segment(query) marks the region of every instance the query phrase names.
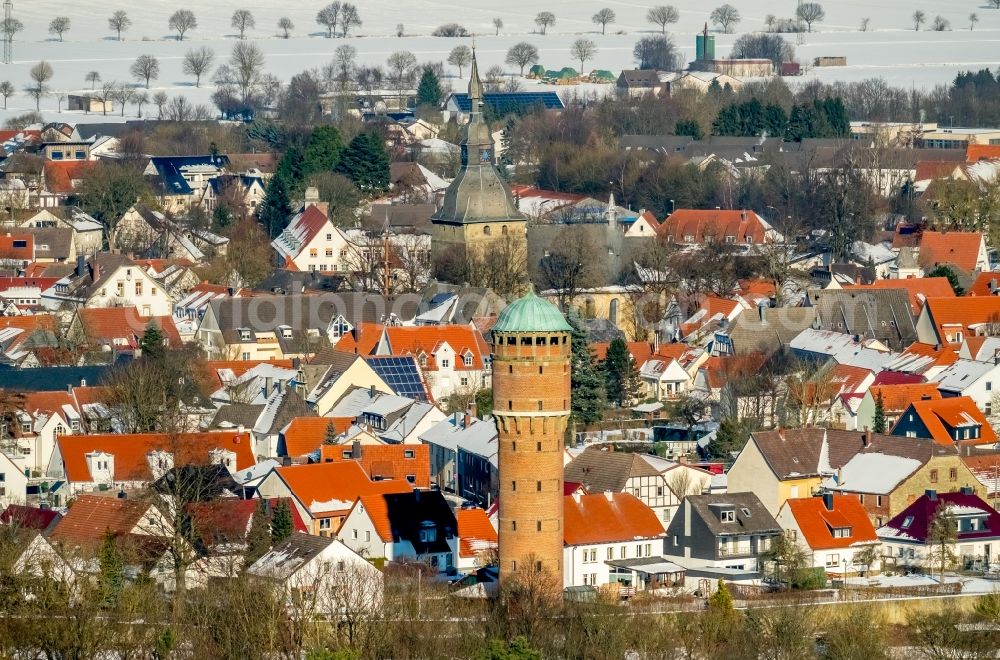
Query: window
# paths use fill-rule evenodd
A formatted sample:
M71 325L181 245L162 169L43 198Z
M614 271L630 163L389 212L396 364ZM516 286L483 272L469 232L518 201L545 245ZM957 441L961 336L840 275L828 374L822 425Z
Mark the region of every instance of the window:
M78 160L82 160L86 158L86 155L84 151L76 151L75 154L75 158Z
M450 368L450 360L448 359L443 359L442 358L441 363L442 368Z
M906 516L901 526L904 529L908 529L912 524L914 520L914 516Z
M949 480L953 482L957 481L957 475L958 477L957 468L950 468L949 473Z
M720 515L720 520L725 523L735 522L735 511L731 510L726 511L722 511Z
M540 399L537 403L538 407L538 410L541 411L543 410L543 403Z
M316 258L318 255L318 250L315 248L311 248L309 251L309 257L312 258Z
M473 364L473 357L471 353L466 353L463 359L464 365L470 368Z
M246 361L249 360L250 360L250 352L243 352L242 355L242 360Z
M415 458L415 450L409 449L405 450L404 451L404 458L408 459L412 459Z
M331 525L332 519L327 518L319 520L319 528L322 530L327 530L331 529ZM355 531L355 539L356 537L356 529Z
M468 384L468 379L467 377L464 377L460 378L460 384L463 386L467 386Z
M333 249L329 247L328 246L325 250L325 256L328 257L333 257Z
M989 381L987 381L985 385L986 392L987 391L991 391L992 387L992 383Z
M370 531L366 531L365 534L365 538L366 542L370 542L371 540L371 533Z
M826 558L826 567L835 567L840 565L840 561L839 554L828 554Z
M623 545L621 546L620 547L620 558L623 559L627 558L627 546Z
M882 495L876 495L876 506L882 506Z
M431 521L426 521L422 523L419 535L420 541L424 543L430 543L436 541L436 529Z
M116 283L116 293L118 297L124 297L125 287L123 280Z
M542 529L542 521L537 519L536 524L536 531L541 533Z
M938 469L934 469L930 471L930 482L933 483L937 483L938 481Z
M411 484L415 484L416 480L416 475L414 474L407 474L406 477L407 482Z
M539 440L536 444L536 451L542 451L542 442L540 441Z
M511 480L511 490L514 492L516 492L516 481Z

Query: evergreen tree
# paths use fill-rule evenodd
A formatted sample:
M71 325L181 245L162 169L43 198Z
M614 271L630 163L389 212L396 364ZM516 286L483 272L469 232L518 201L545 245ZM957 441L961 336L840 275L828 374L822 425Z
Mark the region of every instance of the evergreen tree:
M275 510L271 522L271 538L272 544L276 545L290 536L293 532L293 522L291 510L287 501L281 500Z
M640 384L638 371L626 344L622 338L616 338L610 344L603 365L605 384L608 400L613 402L620 407L631 404L638 394Z
M720 613L732 613L734 609L732 597L724 582L720 578L717 589L709 598L708 605L710 610Z
M98 585L102 600L106 607L112 607L117 604L125 585L126 579L124 558L117 544L116 537L108 530L104 536L98 552L98 562L99 566Z
M272 545L271 528L271 522L266 503L263 499L254 511L251 521L251 525L247 537L247 547L244 559L244 567L248 567L270 550Z
M588 424L600 420L606 405L606 398L603 379L595 362L595 357L589 343L588 332L576 312L570 312L566 317L572 328L571 334L572 350L571 366L572 414L575 419L584 424Z
M675 129L675 134L679 136L689 136L697 140L701 140L703 137L703 132L700 124L697 120L691 119L682 119L677 121Z
M162 357L165 351L164 340L164 335L157 324L151 321L147 326L140 340L139 345L143 356L154 360Z
M880 390L875 397L875 410L873 415L872 430L875 433L883 434L886 432L887 422L885 414L883 396Z
M287 185L284 177L276 174L268 184L264 199L258 209L258 218L270 238L276 238L285 227L292 213L292 209Z
M302 151L297 145L290 145L276 167L275 178L279 177L283 179L288 190L293 191L299 191L304 182L304 156Z
M421 76L417 90L417 106L424 105L436 107L440 106L443 99L444 95L439 79L433 68L429 67L425 67Z
M321 172L333 172L339 162L341 154L345 146L339 130L335 126L329 125L321 125L315 127L302 155L301 172L301 177L304 181L308 179L310 175Z
M332 420L326 426L323 444L328 445L333 445L337 444L337 433L334 426Z
M960 297L964 295L965 291L961 284L955 271L948 265L941 264L937 266L932 270L926 274L926 277L943 277L947 278L951 287L955 293L955 295Z
M338 164L337 171L352 180L360 191L370 194L378 194L389 189L389 158L383 141L376 132L365 132L357 135L344 151Z
M492 415L493 411L493 393L491 388L484 388L477 391L475 397L477 417L483 418Z

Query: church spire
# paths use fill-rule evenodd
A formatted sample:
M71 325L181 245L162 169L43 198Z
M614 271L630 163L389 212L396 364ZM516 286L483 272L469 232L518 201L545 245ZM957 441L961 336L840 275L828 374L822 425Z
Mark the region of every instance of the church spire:
M469 90L469 96L471 108L471 115L476 118L481 112L481 107L483 100L483 86L479 75L475 47L473 45Z

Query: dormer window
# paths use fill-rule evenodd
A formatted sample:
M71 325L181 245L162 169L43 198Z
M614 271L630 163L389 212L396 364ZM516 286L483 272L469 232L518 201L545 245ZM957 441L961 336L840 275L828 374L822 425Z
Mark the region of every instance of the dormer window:
M849 538L851 535L851 531L852 531L850 527L844 527L840 528L832 528L832 534L834 538Z
M239 331L240 341L251 341L251 331L246 328L240 328Z
M292 328L288 326L281 326L281 336L284 338L292 338Z
M721 522L726 523L732 523L736 521L735 510L724 510L720 512L720 518Z
M418 358L419 365L422 367L426 367L427 365L427 358L426 354L422 353L421 353Z
M471 352L466 352L463 358L463 362L464 366L469 367L473 366L473 357Z
M436 541L436 529L435 524L431 521L422 521L419 533L419 538L422 543L431 543Z
M415 458L415 450L410 449L408 450L404 450L404 458L408 459L412 459Z

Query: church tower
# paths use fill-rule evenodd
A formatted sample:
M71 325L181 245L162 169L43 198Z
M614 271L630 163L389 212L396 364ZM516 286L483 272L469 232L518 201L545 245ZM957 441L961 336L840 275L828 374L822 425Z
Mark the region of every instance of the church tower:
M530 292L505 308L492 329L493 353L492 357L494 410L499 436L498 462L499 472L499 567L501 580L520 570L543 570L554 574L561 588L563 577L563 465L564 437L570 412L571 328L557 307Z
M480 256L498 241L515 241L514 245L505 247L505 254L516 254L522 263L521 272L526 274L526 218L520 212L509 188L497 172L492 134L483 117L483 85L479 76L475 51L473 51L469 88L470 120L466 126L461 144L461 169L446 191L442 204L432 218L432 257L436 277L463 276L464 267L470 257Z

